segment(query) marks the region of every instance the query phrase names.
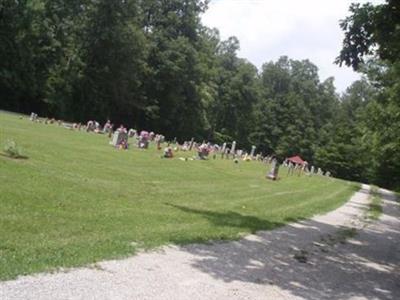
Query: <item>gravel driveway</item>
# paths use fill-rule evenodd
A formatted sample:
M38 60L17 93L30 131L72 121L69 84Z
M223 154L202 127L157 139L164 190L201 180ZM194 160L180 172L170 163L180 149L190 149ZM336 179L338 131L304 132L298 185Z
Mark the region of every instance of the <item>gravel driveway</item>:
M260 232L237 241L207 245L169 246L156 251L142 253L128 259L102 262L93 267L80 268L54 274L40 274L22 277L12 281L0 282L0 299L198 299L400 299L400 209L394 195L390 191L381 190L383 197L383 213L379 221L371 222L365 219L365 210L368 205L369 186L363 185L362 189L358 192L342 207L325 215L317 216L310 220L294 223L272 231Z

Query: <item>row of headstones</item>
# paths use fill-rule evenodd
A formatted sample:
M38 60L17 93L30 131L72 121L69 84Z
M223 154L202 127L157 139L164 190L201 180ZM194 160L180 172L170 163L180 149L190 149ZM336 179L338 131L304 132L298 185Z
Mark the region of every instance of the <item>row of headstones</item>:
M37 113L32 112L29 118L32 122L37 122L47 124L59 123L57 124L60 125L62 124L62 122L61 120L57 120L54 118L50 118L40 119Z
M329 171L326 171L325 174L321 168L315 168L315 166L310 166L312 167L308 168L308 164L306 163L302 165L301 164L297 164L290 162L286 163L284 163L284 167L285 165L288 169L288 175L292 175L294 174L296 170L298 170L298 174L301 174L301 172L305 173L309 175L313 175L328 176L328 177L332 175L331 174Z
M231 149L227 148L225 142L223 145L221 151L221 156L222 158L226 157L229 158L230 153L233 159L234 158L240 157L244 160L253 160L262 161L266 163L271 164L271 168L267 176L268 178L275 179L277 178L279 169L279 164L277 160L272 156L267 156L263 157L261 153L255 156L256 146L253 145L249 156L246 152L243 156L243 150L237 150L235 153L236 145L235 140L232 144ZM309 170L307 164L298 165L291 163L288 166L288 174L293 174L293 171L296 169L310 175L318 174L317 175L330 177L331 173L328 171L325 172L325 174L321 168L316 169L313 165Z
M220 148L221 158L230 158L230 157L234 159L238 158L242 158L244 160L261 160L262 156L261 153L255 155L256 146L253 145L251 149L250 154L241 149L236 150L236 141L233 141L232 144L231 148L227 148L227 143L223 143L221 150Z
M159 134L155 134L154 132L141 131L140 134L134 129L131 129L128 131L122 126L116 130L113 134L111 142L109 143L115 147L119 147L121 146L127 148L128 144L128 138L133 138L137 140L137 144L138 148L145 149L149 148L149 144L152 140L157 144L157 148L160 149L161 147L161 143L163 143L165 139L164 135Z
M86 126L82 126L81 123L74 123L71 128L81 130L81 127L88 132L105 133L109 133L109 136L113 135L110 144L116 147L128 148L128 138L136 138L138 141L138 148L148 149L149 141L154 141L157 143L157 148L160 149L160 145L165 139L164 135L156 134L153 132L142 131L139 135L135 129L130 129L128 132L122 125L113 133L113 124L108 120L102 128L97 121L88 120ZM193 137L190 142L185 142L182 147L182 150L186 150L191 151L194 147L198 152L200 158L205 158L210 151L210 144L205 144L205 141L201 144L195 143ZM238 150L235 154L236 142L234 141L231 149L227 148L225 143L223 144L221 152L223 156L227 155L228 158L231 152L233 158L243 156L243 150ZM250 155L253 159L256 146L253 146ZM213 145L212 151L219 150L221 149L218 145ZM38 118L36 114L32 113L31 118L32 119ZM247 157L247 153L245 153L245 157ZM176 143L176 138L173 142Z
M110 144L116 147L128 148L128 137L137 139L137 144L138 148L147 149L150 141L155 141L158 149L161 149L161 144L166 140L164 136L153 132L141 131L140 135L135 129L126 130L122 125L113 133L113 125L109 119L102 128L98 122L90 120L84 128L88 132L109 133L109 137L113 134ZM262 157L262 154L255 155L256 146L253 145L249 154L240 149L236 151L236 141L233 141L231 148L227 148L227 143L223 143L222 148L217 145L212 145L204 142L200 144L196 143L192 137L191 142L185 141L181 149L191 151L194 147L197 151L200 159L205 159L211 151L219 151L221 154L221 158L243 158L243 160L253 160L262 161L266 163L272 164L271 171L266 176L272 179L276 179L278 174L279 166L278 161L271 156ZM297 165L289 162L288 166L288 175L293 174L296 169L311 175L317 174L318 175L331 176L329 171L324 172L319 167L316 172L314 166L308 169L307 165ZM32 112L29 119L36 122L40 121L38 114ZM81 130L81 123L74 123L70 128ZM55 119L46 119L44 123L54 123ZM168 154L172 151L168 146ZM59 119L58 123L61 124Z
M221 154L221 158L243 158L243 160L253 160L262 161L269 164L272 164L270 173L266 177L277 178L279 167L278 161L271 156L267 156L263 157L261 153L255 155L256 146L253 145L249 154L240 149L236 151L236 141L233 141L231 148L227 148L227 143L223 143L222 148L217 145L212 145L204 142L200 144L196 143L192 137L191 141L185 141L182 146L182 150L187 151L185 150L191 151L194 147L197 151L200 159L205 159L211 151L219 151ZM119 128L114 133L112 141L109 143L114 146L118 146L122 144L127 144L128 138L129 137L138 139L138 148L148 149L149 142L154 140L157 144L157 148L161 149L160 144L166 139L161 135L156 135L152 132L143 131L139 134L135 129L130 129L127 133L125 128ZM315 174L329 176L331 175L329 171L324 173L320 167L316 172L313 165L309 170L306 165L301 166L290 163L288 167L288 174L291 174L294 169L298 169L311 175ZM169 154L166 156L171 156L172 150L169 146L165 150Z
M114 125L112 124L111 124L110 120L107 120L103 127L95 120L89 120L86 125L85 129L87 132L91 132L108 134L112 134L113 129ZM78 128L79 130L81 126L80 122L79 124L77 124Z
M262 160L262 156L260 152L260 154L255 155L256 146L252 146L252 148L249 154L243 150L240 149L236 150L236 141L233 141L231 148L227 148L227 143L223 143L222 147L217 144L206 143L204 140L202 143L193 142L195 141L192 137L191 141L185 141L180 149L184 151L189 151L194 149L198 152L198 156L203 159L209 155L209 153L214 153L214 159L216 154L216 153L220 153L222 158L230 158L234 159L241 158L244 160Z
M37 113L31 112L29 119L34 122L38 122L46 124L52 124L56 123L61 126L62 124L65 128L70 129L76 129L80 130L83 129L87 131L92 131L102 133L106 133L112 130L112 125L109 120L105 125L103 130L100 125L97 121L88 121L86 126L85 126L80 123L65 123L61 120L57 120L54 118L44 118L40 119Z
M255 155L255 146L252 147L250 155L242 150L236 150L236 142L234 141L230 149L226 147L228 143L223 143L222 148L218 145L213 145L209 143L198 143L194 141L194 137L190 141L186 141L179 147L174 148L177 150L190 151L194 149L198 152L198 156L202 159L206 158L210 152L215 152L219 151L222 158L227 157L237 158L238 157L255 159L261 156L261 154ZM156 135L152 132L143 131L139 134L135 129L130 129L127 133L125 128L118 128L114 133L112 140L110 144L117 147L121 145L127 144L128 137L138 138L138 148L148 148L148 142L154 140L157 144L157 146L160 150L160 143L164 142L165 138L161 135ZM174 140L174 144L177 142Z

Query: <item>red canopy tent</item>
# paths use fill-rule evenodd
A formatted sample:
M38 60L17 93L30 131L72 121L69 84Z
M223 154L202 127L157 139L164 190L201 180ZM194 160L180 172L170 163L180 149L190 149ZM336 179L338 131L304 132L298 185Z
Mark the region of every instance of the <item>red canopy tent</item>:
M299 156L294 156L286 159L288 160L286 161L289 161L293 163L302 165L306 162Z

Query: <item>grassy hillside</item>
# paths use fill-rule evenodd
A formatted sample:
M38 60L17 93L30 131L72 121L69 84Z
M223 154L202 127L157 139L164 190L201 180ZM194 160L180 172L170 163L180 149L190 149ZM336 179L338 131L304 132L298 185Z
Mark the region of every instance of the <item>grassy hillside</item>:
M0 154L0 280L10 279L22 274L51 270L57 267L78 266L104 259L120 257L132 254L139 249L148 248L170 243L180 244L215 239L234 239L246 233L274 228L294 219L310 217L315 214L332 210L345 202L355 190L356 186L343 181L316 176L287 177L285 168L280 170L281 180L274 182L264 179L268 167L258 162L241 162L235 165L232 160L182 161L176 157L194 155L189 153L178 152L173 160L159 158L161 154L152 144L149 150L142 150L132 147L126 151L110 147L107 136L90 133L72 131L56 125L48 125L30 122L26 116L21 119L15 115L0 112L0 144L11 139L22 147L27 158L16 160Z

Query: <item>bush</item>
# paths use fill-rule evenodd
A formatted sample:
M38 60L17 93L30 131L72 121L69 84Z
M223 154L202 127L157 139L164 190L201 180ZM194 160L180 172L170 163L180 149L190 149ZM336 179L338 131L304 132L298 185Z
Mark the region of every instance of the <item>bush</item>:
M25 154L24 156L23 153L22 148L17 145L14 140L7 140L5 144L3 149L5 154L10 157L15 158L26 158Z
M226 134L218 132L214 132L214 136L213 141L214 142L220 145L221 145L225 142L229 142L235 140L232 137Z

